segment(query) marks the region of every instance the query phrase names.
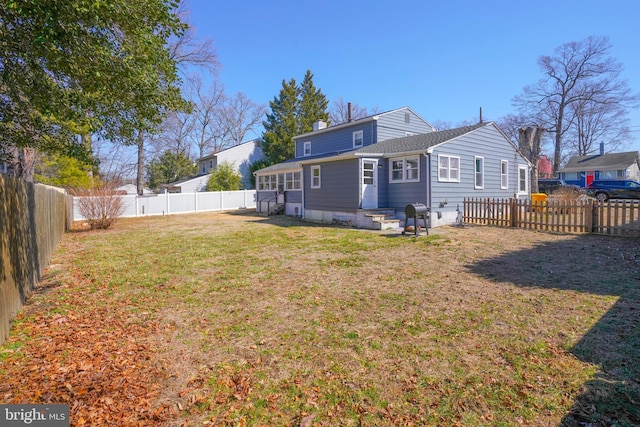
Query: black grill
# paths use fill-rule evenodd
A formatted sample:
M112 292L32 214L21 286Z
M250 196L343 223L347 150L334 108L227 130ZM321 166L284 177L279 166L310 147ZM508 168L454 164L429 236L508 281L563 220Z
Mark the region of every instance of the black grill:
M419 203L414 203L406 205L405 210L405 224L404 229L402 233L403 237L410 230L409 219L413 217L413 227L414 235L417 236L419 235L420 226L417 219L422 219L424 224L424 228L427 235L428 235L428 228L427 221L430 217L430 208L423 204Z

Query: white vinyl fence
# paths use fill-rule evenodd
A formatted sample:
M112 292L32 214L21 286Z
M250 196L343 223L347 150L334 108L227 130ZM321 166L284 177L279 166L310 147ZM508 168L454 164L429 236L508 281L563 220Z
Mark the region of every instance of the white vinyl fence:
M180 214L215 211L256 208L256 190L240 190L238 191L204 192L186 193L170 193L140 196L136 195L122 195L124 211L121 217L134 217L158 215ZM85 220L79 210L78 197L73 197L73 221L80 221Z

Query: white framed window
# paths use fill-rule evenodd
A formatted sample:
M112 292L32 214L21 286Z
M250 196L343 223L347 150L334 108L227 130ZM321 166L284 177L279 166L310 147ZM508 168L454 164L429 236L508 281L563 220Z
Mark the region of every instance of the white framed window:
M528 168L525 166L518 166L518 193L525 194L529 193L528 192Z
M363 146L363 131L361 130L359 131L353 132L353 146L354 148Z
M301 186L300 172L289 172L284 175L286 175L285 180L286 184L285 186L286 190L298 190L302 187Z
M474 156L473 163L475 164L474 168L475 174L474 172L475 178L475 188L480 189L484 188L484 157Z
M303 149L303 156L307 156L311 155L311 141L306 141L308 142L304 142Z
M501 182L501 189L508 189L508 161L506 160L501 160L500 172Z
M262 175L258 176L258 189L264 191L275 191L277 187L277 177L274 173L273 175Z
M320 188L321 188L321 167L318 165L314 166L311 166L310 171L311 169L311 183L310 187L315 189Z
M419 164L419 156L413 156L409 157L406 157L390 159L390 182L418 182L420 177Z
M455 156L443 155L438 155L438 181L443 182L460 182L460 158Z
M283 193L285 190L285 174L283 173L281 173L277 175L277 190L279 193Z

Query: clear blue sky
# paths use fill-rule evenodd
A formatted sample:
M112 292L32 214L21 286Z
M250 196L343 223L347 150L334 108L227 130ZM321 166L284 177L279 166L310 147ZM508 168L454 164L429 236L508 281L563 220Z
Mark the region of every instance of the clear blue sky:
M324 92L330 102L340 98L367 108L382 111L408 106L428 121L442 121L454 124L477 119L482 106L484 120L495 120L514 112L511 101L526 85L535 83L541 76L536 60L541 55L552 55L555 48L566 42L581 40L591 35L608 36L613 47L611 54L626 67L623 76L635 92L640 92L640 0L541 0L532 2L485 0L432 1L408 0L398 2L370 0L315 0L233 1L189 0L190 18L198 36L213 38L222 68L219 77L229 94L242 92L255 102L265 105L280 93L282 79L301 81L308 68L314 73L314 84ZM640 151L640 108L630 112L632 139L626 149Z

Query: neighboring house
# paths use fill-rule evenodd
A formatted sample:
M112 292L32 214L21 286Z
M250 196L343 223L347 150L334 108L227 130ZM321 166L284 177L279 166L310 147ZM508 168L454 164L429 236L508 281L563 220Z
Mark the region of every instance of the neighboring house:
M553 177L553 165L551 159L545 155L541 155L538 160L538 179L548 179Z
M218 165L227 162L235 167L236 171L241 175L241 181L244 189L250 189L253 187L251 183L251 173L249 169L250 165L255 161L263 159L264 155L262 151L262 143L261 139L255 139L230 148L225 150L219 151L198 159L198 170L200 175L208 174L215 170Z
M159 187L161 192L176 193L190 193L206 191L206 188L211 174L206 174L208 175L203 175L178 181L172 183L162 184Z
M311 221L352 224L365 228L384 228L372 223L370 219L376 212L390 213L403 220L405 207L411 203L421 203L432 209L431 226L455 223L465 197L489 197L494 198L529 197L529 173L531 165L519 152L515 146L495 123L485 123L437 132L408 107L331 127L316 126L316 131L294 137L297 158L256 172L258 189L257 210L261 213L282 205L286 214L300 216Z
M137 186L133 184L126 184L114 189L118 192L120 192L127 195L136 195L137 193ZM143 195L149 195L154 194L151 190L147 188L143 188Z
M584 156L575 156L570 159L564 168L559 170L559 178L564 180L569 184L577 185L583 187L587 187L593 180L616 179L632 179L640 182L640 156L638 151L617 153L603 154L601 149L601 154Z

